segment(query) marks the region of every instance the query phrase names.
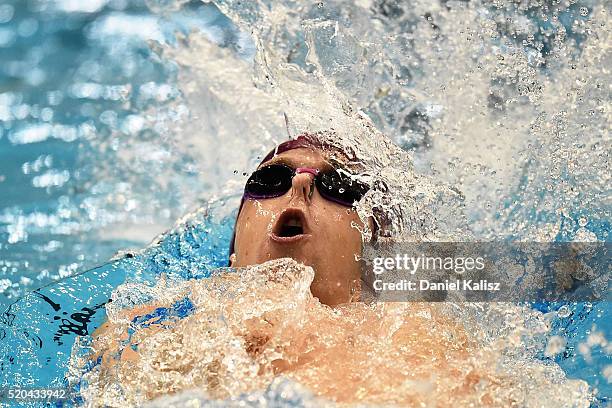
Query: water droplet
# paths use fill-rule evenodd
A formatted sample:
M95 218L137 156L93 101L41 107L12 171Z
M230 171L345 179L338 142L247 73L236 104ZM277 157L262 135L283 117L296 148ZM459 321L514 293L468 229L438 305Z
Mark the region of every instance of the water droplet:
M558 336L552 336L548 341L545 351L545 356L552 357L564 351L565 349L566 341L564 337Z
M572 313L570 309L567 305L563 305L565 306L561 306L557 311L557 316L560 318L565 318L569 317Z

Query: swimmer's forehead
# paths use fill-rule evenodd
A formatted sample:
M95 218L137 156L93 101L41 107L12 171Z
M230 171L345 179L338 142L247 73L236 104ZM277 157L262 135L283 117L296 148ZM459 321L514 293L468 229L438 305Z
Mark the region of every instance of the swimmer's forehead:
M316 168L323 171L341 168L350 169L348 157L341 150L327 148L323 149L307 147L300 147L277 154L269 160L261 164L259 168L273 164L285 164L291 167L309 167Z

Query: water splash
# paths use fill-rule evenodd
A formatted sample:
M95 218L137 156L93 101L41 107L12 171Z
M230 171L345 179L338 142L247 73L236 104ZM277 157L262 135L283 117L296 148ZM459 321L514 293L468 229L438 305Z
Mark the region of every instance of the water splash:
M220 48L206 34L179 34L177 48L153 46L154 54L177 62L177 89L153 81L138 88L139 101L134 89L97 86L88 77L92 63L83 63L79 72L83 77L70 92L78 100L129 102L131 111L125 118L99 111L110 132L93 146L119 160L121 172L102 162L93 166L112 181L141 170L145 181L171 189L176 177L162 177L159 183L150 176L179 167L188 173L198 168L207 175L207 199L237 193L256 162L273 144L305 130L326 132L322 136L359 157L364 168L374 168L382 187L372 191L359 211L362 218L382 212L389 217L391 236L437 241L456 237L497 238L501 236L538 240L607 240L609 227L607 152L609 117L605 104L609 61L608 7L594 2L429 2L357 1L353 3L290 1L220 1L216 4L243 30L228 47ZM354 304L336 313L308 300L305 310L281 309L288 298L273 298L268 306L289 333L273 333L271 345L286 342L302 323L311 329L340 322L343 330L308 340L341 352L348 335L372 358L392 341L391 334L401 331L399 314L412 316L433 348L457 344L466 347L467 358L449 362L461 375L438 366L443 383L429 377L431 366L411 362L420 377L386 397L419 401L427 392L439 391L434 398L449 398L447 386L469 386L468 400L489 395L536 404L545 396L556 405L587 404L589 392L583 382L568 380L554 361L538 358L539 351L581 362L580 357L595 362L587 368L609 374L594 352L610 353L605 337L587 335L582 323L594 320L593 334L605 329L605 308L570 305L561 322L532 310L504 305L398 305L369 309ZM307 392L293 382L274 383L268 371L254 381L246 378L255 363L271 364L269 353L255 361L248 353L242 336L198 309L181 321L173 314L159 333L136 332L134 337L145 344L147 366L135 371L127 363L110 372L91 371L87 399L120 405L199 384L204 379L220 379L204 398L230 398L243 403L262 396L270 401L292 392L311 402ZM98 196L83 203L86 217L115 220L135 205L129 185L101 180L93 188ZM363 392L345 388L330 389L336 380L322 357L320 367L327 398L353 403L381 391L386 384L373 381ZM11 237L23 239L26 221L33 228L55 226L74 233L82 225L36 214L22 218L10 213ZM13 141L71 140L76 132L44 127L10 135ZM169 285L154 289L128 285L116 293L116 305L128 306L131 295L167 300ZM147 101L171 99L180 91L186 99L169 106L167 115L148 108ZM412 366L393 364L398 355L384 354L373 368L394 373ZM249 304L236 304L235 326L270 294L266 292ZM315 389L319 383L312 373L297 367L286 375ZM159 379L164 386L143 396L134 378ZM237 387L251 393L243 399L226 390L237 383L228 374L233 369L245 378ZM372 360L347 359L337 362L369 374ZM162 131L182 136L179 140L160 138L146 129L159 119ZM217 306L196 289L206 310L234 305L221 295ZM76 205L60 200L59 218L73 220ZM219 327L218 339L237 341L211 346L205 327ZM170 371L162 371L164 359L150 360L162 350L173 351ZM180 377L192 362L204 375L184 382ZM177 261L167 268L190 275L198 267ZM468 372L475 367L490 375L488 382L473 381ZM118 27L116 18L92 28L91 35ZM567 338L564 350L547 334L546 321L552 325L551 335ZM169 260L163 257L153 272L140 264L139 273L157 274ZM423 356L419 343L402 334L399 338ZM385 325L377 338L363 338L378 324ZM167 1L148 2L163 16ZM109 314L125 333L126 325L110 307ZM54 112L31 110L46 123ZM35 83L41 79L35 70L23 80ZM96 111L90 102L80 110L86 116ZM48 96L51 105L63 98L52 90ZM190 346L176 349L176 339L187 339ZM26 109L17 105L10 115L23 116ZM233 282L228 289L246 291L242 283ZM199 361L215 361L216 368L197 365ZM135 65L127 62L120 67L133 74ZM497 375L509 386L495 389ZM185 401L202 390L177 396ZM91 137L91 127L83 127L84 139ZM149 160L145 152L163 162L160 166ZM152 203L155 212L169 203ZM301 353L289 347L290 359ZM178 289L207 283L189 282ZM444 352L439 351L439 361L448 361ZM385 347L383 353L397 352L397 348ZM50 250L58 245L49 243L41 246ZM122 150L123 135L130 137ZM190 158L182 168L185 151ZM440 325L424 324L434 318Z
M597 3L562 2L552 5L539 2L450 3L374 1L354 2L276 2L274 6L261 1L252 2L218 1L219 7L241 28L251 31L258 46L252 77L257 87L276 97L275 108L267 111L272 123L279 123L281 108L295 131L333 127L354 135L353 118L342 120L347 102L363 110L383 133L412 153L417 168L453 185L463 196L471 230L483 237L515 236L525 239L553 239L558 235L572 238L560 225L571 207L593 215L592 230L603 240L609 208L602 207L608 176L604 143L610 122L605 108L609 39L606 23L609 9ZM248 118L249 110L239 112Z
M9 1L0 5L0 41L4 60L0 72L0 186L0 272L3 284L0 288L0 304L5 305L32 289L106 262L118 249L139 248L149 243L154 236L168 229L177 218L198 207L210 197L207 193L226 180L204 177L199 163L210 163L212 158L192 157L190 139L199 136L177 132L177 122L189 117L175 80L175 65L152 52L157 42L170 47L178 42L174 33L196 30L218 44L231 47L238 33L214 6L192 3L155 16L141 0L108 0L88 2L34 0L29 2Z
M313 132L357 158L363 174L376 184L359 209L362 218L383 213L389 221L389 237L422 240L511 238L529 240L607 239L609 212L602 198L609 180L604 147L609 120L604 104L607 51L606 7L596 4L521 2L411 2L410 6L391 1L327 2L244 2L219 0L216 5L252 38L256 48L252 61L237 49L221 49L196 33L182 38L182 48L159 50L162 55L179 63L178 80L195 121L181 126L181 132L205 134L219 155L246 164L237 172L246 174L272 144L305 131ZM134 403L196 385L201 389L176 398L248 400L268 386L279 372L321 396L342 403L427 403L432 401L500 405L514 401L522 405L588 405L592 394L584 382L571 380L550 360L571 351L575 340L559 341L559 324L555 316L508 304L436 305L351 305L333 311L307 299L305 304L280 307L297 293L280 298L259 292L256 304L217 295L201 317L199 313L138 339L148 347L139 357L142 370L127 370L131 363L119 363L116 372L92 373L89 399L109 403L126 397ZM184 383L180 375L157 371L163 359L151 360L162 349L183 370L201 370ZM255 338L246 334L255 304L274 311L272 329L260 317ZM212 340L177 348L177 336L184 340L200 329L198 338ZM583 356L605 343L596 336L579 347ZM161 380L166 381L162 388L140 391L130 385ZM233 180L225 191L238 191L244 180L233 177L226 168L217 171ZM357 378L377 374L363 386L346 380L346 374L354 372ZM201 346L210 366L188 356ZM223 288L247 292L244 281L233 282ZM404 325L418 329L418 341L401 330ZM116 378L129 378L125 395ZM209 307L227 307L238 314L221 313ZM200 297L198 286L210 283L186 283ZM298 364L306 346L309 362ZM268 264L259 273L270 274L276 269ZM355 352L345 357L349 338ZM279 358L291 362L279 368L274 361ZM384 393L390 383L398 392ZM434 365L427 358L435 353Z
M539 361L535 356L549 327L543 314L524 307L501 305L474 305L460 308L452 304L402 303L372 304L354 303L332 309L318 302L309 291L314 271L287 258L231 272L219 273L207 279L170 285L163 281L152 287L124 287L114 295L114 299L145 292L156 299L156 311L136 320L124 315L124 310L113 302L107 306L112 327L91 345L95 353L102 353L102 363L83 376L80 390L88 405L138 405L157 397L192 389L211 400L245 401L267 387L277 388L281 377L300 384L287 387L304 398L312 398L300 391L304 387L316 396L340 404L414 405L427 404L556 406L572 401L572 406L587 406L591 395L584 381L566 379L560 367ZM192 307L188 315L178 320L165 310L186 303L185 298ZM188 392L179 402L193 397Z

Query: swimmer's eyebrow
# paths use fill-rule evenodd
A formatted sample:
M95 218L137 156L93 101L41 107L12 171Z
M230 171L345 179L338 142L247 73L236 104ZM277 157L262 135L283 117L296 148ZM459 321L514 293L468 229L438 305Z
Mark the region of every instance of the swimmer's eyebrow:
M259 168L262 168L274 164L284 164L289 166L293 168L300 167L298 163L297 163L295 159L281 156L277 156L262 164ZM337 169L332 164L327 161L324 161L323 164L319 170L325 171Z

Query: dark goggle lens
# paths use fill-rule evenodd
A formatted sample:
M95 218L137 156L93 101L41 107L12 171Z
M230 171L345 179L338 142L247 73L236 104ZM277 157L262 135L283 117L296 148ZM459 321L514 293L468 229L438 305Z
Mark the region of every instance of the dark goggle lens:
M355 202L358 202L365 195L369 188L368 186L353 179L347 175L343 175L336 171L321 173L316 180L316 185L319 192L324 198L346 206L353 206Z
M251 198L268 198L280 196L287 192L291 187L294 170L285 165L270 165L257 170L249 178L245 186L245 191Z

